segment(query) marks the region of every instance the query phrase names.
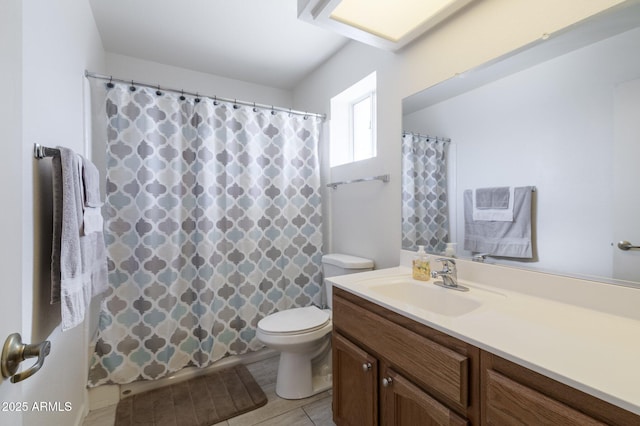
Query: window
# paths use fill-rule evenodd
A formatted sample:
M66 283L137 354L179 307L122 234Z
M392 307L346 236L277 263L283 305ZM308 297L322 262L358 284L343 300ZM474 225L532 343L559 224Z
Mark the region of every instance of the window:
M373 131L372 127L373 121L373 92L364 98L353 103L351 107L352 141L353 161L356 161L373 157L375 156L375 148L373 142Z
M331 99L330 148L330 163L331 167L371 158L376 157L376 128L375 124L376 110L376 76L375 72Z

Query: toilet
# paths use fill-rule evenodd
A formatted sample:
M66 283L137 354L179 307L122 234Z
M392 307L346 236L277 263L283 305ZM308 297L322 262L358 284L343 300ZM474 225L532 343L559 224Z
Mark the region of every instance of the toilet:
M281 352L277 375L276 394L285 399L298 399L305 398L329 389L332 385L330 333L332 329L331 312L332 302L331 298L332 292L331 284L325 280L329 277L372 270L374 265L372 260L344 254L327 254L322 257L323 276L328 309L321 309L315 306L288 309L269 315L258 322L257 337L265 346Z

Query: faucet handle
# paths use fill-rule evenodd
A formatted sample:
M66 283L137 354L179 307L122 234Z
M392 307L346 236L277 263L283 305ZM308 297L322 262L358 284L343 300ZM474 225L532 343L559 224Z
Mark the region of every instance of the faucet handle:
M455 267L456 263L455 260L447 258L438 258L434 260L441 262L443 265L443 267L447 267L450 265Z
M456 264L454 260L446 258L437 258L434 260L441 262L443 266L442 273L456 275ZM431 275L435 278L437 276Z

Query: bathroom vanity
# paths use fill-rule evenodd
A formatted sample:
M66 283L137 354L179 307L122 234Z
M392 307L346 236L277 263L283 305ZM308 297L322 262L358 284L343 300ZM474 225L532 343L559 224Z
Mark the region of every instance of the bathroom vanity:
M612 424L627 425L640 424L640 394L636 385L640 376L629 361L637 358L638 343L633 342L640 334L640 321L515 291L501 287L490 287L467 282L472 290L465 295L435 286L431 283L411 280L409 268L400 267L332 279L334 287L333 298L333 411L335 424L392 425L439 424L446 425L519 424L579 425ZM617 340L627 332L626 340Z

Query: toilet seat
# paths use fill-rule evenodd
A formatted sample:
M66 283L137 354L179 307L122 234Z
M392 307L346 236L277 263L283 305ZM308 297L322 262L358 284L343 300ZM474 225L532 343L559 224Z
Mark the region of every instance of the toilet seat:
M308 397L330 389L332 385L332 355L331 342L333 327L331 311L332 291L332 282L325 279L324 284L326 299L329 309L323 310L315 306L283 310L267 316L257 323L256 339L268 348L279 351L280 355L275 391L278 396L287 399L299 399ZM353 273L362 272L373 269L374 264L372 260L337 254L327 254L322 257L323 278Z
M313 332L326 326L330 322L331 317L329 312L320 309L315 306L309 306L311 307L294 308L281 311L267 316L258 322L258 327L263 334L282 335L293 335Z

